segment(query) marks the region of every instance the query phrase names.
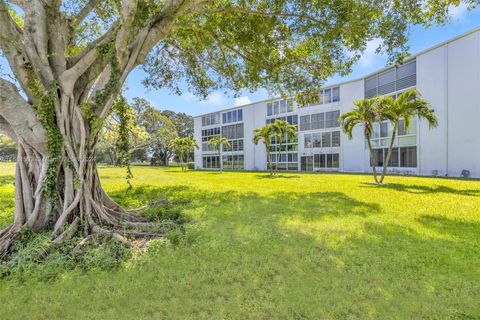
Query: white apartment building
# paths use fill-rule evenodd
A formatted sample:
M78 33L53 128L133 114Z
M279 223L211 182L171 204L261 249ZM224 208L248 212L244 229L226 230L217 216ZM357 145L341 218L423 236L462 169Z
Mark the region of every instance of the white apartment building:
M267 170L266 150L262 141L257 146L252 142L254 129L262 127L276 119L283 119L298 126L298 138L282 144L282 151L273 140L272 157L274 164L278 158L278 170L308 171L370 172L369 154L361 125L354 129L353 139L349 139L340 129L337 120L339 115L354 108L353 101L365 98L387 95L394 96L406 90L416 88L432 106L439 122L438 127L430 130L425 120L414 121L407 130L399 129L389 167L390 171L421 175L460 176L463 170L468 170L471 177L480 177L480 125L480 28L474 30L419 53L405 61L402 66L390 66L359 79L323 88L319 104L300 107L291 99L271 99L195 117L194 122L194 133L201 149L195 151L195 166L200 169L218 169L222 160L224 169L241 170ZM375 162L378 167L383 166L385 151L389 143L392 127L388 122L376 123L372 142L375 149ZM230 141L231 147L222 151L222 157L208 146L208 139L220 134Z

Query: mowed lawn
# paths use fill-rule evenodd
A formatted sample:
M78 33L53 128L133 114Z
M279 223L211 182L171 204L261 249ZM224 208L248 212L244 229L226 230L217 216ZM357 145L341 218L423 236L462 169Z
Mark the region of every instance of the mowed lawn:
M272 179L264 173L191 171L184 174L177 169L134 167L133 191L126 193L125 170L116 168L104 168L100 170L104 186L117 201L130 208L138 207L151 201L167 198L191 219L186 228L186 234L173 244L160 246L147 256L143 255L126 263L117 271L66 272L56 281L20 281L13 279L0 279L0 319L370 319L480 319L480 181L410 177L387 177L388 185L379 187L371 184L372 179L369 175L283 173ZM13 200L13 165L0 165L0 226L12 220Z

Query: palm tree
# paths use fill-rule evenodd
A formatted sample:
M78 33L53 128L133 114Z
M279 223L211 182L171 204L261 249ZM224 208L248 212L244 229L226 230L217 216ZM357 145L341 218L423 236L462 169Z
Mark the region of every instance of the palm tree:
M277 173L278 169L278 162L279 152L278 147L282 152L282 147L285 140L289 141L296 137L297 132L297 128L296 126L289 123L287 121L276 119L274 123L272 125L275 137L276 137L278 146L276 152L277 152L276 157L276 165L275 170Z
M186 167L184 163L184 158L185 154L188 154L194 151L195 147L197 149L199 148L197 144L195 139L192 137L186 137L182 138L178 137L178 138L173 139L170 144L170 148L172 149L179 159L181 164L182 171L186 173Z
M268 124L262 128L258 128L254 130L254 136L253 141L255 145L258 145L259 141L262 139L266 149L267 159L267 161L268 167L270 171L270 175L273 175L273 169L271 161L270 152L270 150L271 140L274 135L274 130L272 124Z
M218 152L220 161L220 168L222 172L223 170L222 149L226 147L228 148L231 146L227 138L219 136L217 136L212 138L208 141L208 145L211 146Z
M410 125L412 117L416 116L420 119L426 119L431 129L438 125L437 119L430 105L426 100L421 98L419 92L415 90L409 90L402 93L395 99L391 97L378 98L378 105L380 113L382 119L387 119L393 126L393 130L386 158L384 162L383 170L379 182L383 183L391 156L400 120L403 119L404 129L407 129Z
M378 183L376 168L374 161L373 149L371 143L371 136L373 132L373 124L380 119L377 99L373 98L374 99L366 99L354 101L355 108L343 114L339 118L343 132L352 140L353 134L353 129L358 125L363 125L364 135L366 139L370 154L370 162L373 172L375 183Z

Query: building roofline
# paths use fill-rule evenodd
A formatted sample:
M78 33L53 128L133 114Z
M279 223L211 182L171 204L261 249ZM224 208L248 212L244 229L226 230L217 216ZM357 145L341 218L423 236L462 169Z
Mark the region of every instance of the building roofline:
M426 49L420 51L410 56L406 57L405 62L412 60L422 55L439 48L447 45L462 38L466 37L479 31L480 31L480 26L479 26L472 29L454 37L446 40ZM353 79L340 82L320 88L322 89L326 89L343 85L353 82L360 81L387 70L395 66L395 64L389 64L389 65L358 78ZM263 103L279 99L282 99L282 97L274 97L272 98L266 99L239 106L227 108L212 112L202 114L192 117L195 118L200 117L206 115L221 112L225 112L227 111L249 106L256 104Z

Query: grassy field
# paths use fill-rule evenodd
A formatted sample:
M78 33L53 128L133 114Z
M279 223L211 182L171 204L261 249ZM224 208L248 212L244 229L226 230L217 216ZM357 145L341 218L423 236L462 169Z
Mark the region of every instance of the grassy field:
M407 177L388 177L388 185L380 187L370 185L371 177L366 175L284 173L272 179L263 173L217 172L181 172L177 169L134 167L134 189L127 193L123 169L101 168L102 182L108 192L123 205L132 208L158 199L169 198L191 220L186 227L186 234L170 245L160 245L150 253L131 260L115 272L66 272L56 281L22 281L7 278L0 281L0 318L7 319L370 319L480 319L480 181ZM12 220L13 165L2 165L0 172L0 226Z

